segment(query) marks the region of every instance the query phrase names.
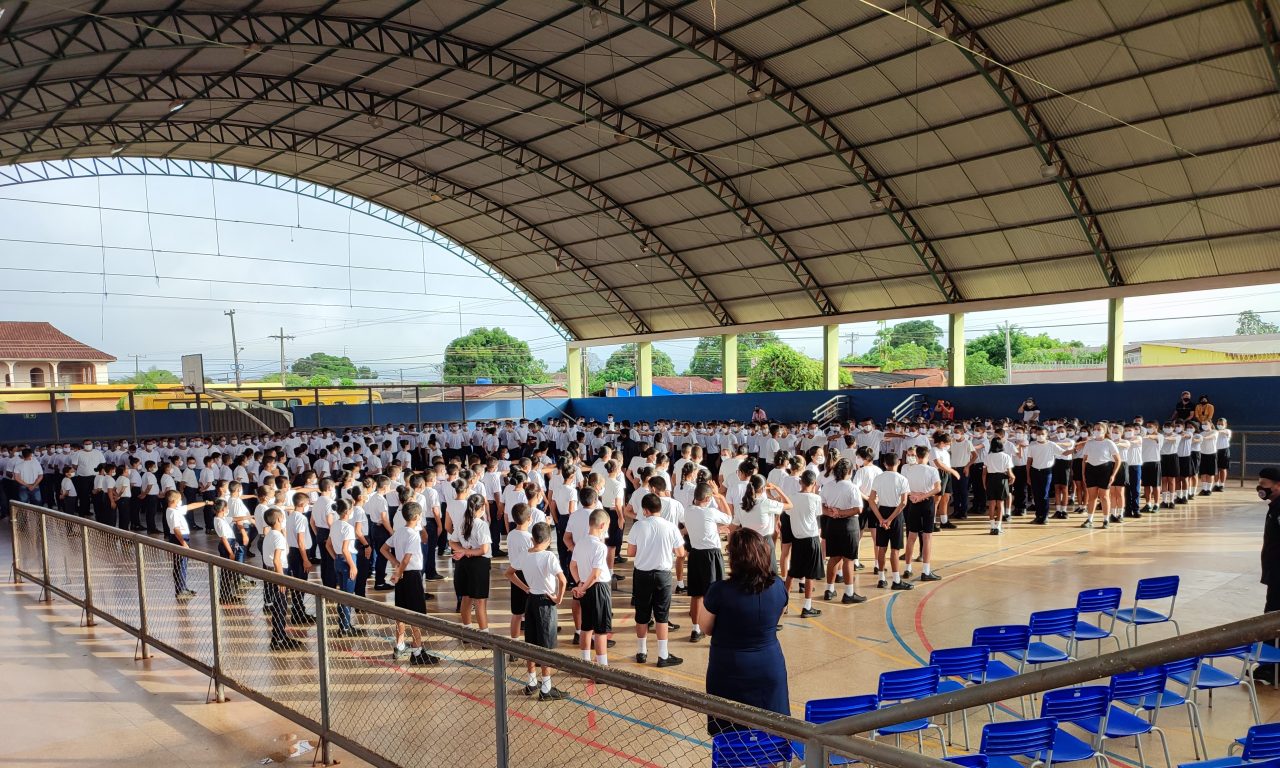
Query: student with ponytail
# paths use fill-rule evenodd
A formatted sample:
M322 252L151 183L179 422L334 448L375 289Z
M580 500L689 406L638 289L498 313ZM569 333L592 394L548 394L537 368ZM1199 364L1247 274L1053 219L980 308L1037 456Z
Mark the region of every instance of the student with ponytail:
M471 494L465 501L463 520L458 537L452 547L458 593L461 599L460 617L464 627L471 628L471 613L474 606L478 629L488 632L487 600L489 596L492 543L491 533L486 517L488 505L482 494Z

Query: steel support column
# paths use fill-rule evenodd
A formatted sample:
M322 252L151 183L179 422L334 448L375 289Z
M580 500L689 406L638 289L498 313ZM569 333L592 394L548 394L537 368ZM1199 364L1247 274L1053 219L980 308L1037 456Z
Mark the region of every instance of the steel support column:
M1124 298L1113 298L1108 301L1108 317L1107 358L1106 362L1107 376L1107 382L1119 382L1124 380Z
M652 397L653 377L652 355L653 351L652 342L642 341L636 344L636 386L637 396L644 397Z
M822 388L826 390L840 389L840 380L839 325L828 325L823 327L823 354L822 367L823 373Z
M738 356L739 352L738 339L738 334L722 334L722 349L721 353L723 390L723 394L735 394L738 390Z
M954 313L949 315L947 360L948 366L948 384L953 387L966 386L966 345L964 336L965 320L965 313Z
M584 386L583 365L584 353L582 347L568 346L566 367L567 381L567 389L569 398L581 398L585 396Z

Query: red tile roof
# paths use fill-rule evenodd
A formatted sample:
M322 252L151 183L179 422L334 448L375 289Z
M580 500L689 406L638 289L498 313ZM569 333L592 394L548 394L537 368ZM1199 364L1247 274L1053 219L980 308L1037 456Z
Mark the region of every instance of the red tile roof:
M17 360L41 360L115 362L115 357L77 341L63 333L49 323L39 322L0 321L0 359Z

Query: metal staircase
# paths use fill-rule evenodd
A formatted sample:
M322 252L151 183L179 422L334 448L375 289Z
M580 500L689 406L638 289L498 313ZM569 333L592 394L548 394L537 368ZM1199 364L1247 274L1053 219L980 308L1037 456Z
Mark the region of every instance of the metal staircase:
M925 402L924 396L918 393L909 396L897 405L890 413L888 419L890 421L901 421L905 419L913 418L920 413L924 406Z
M254 401L248 400L213 389L206 389L204 393L211 401L208 405L208 431L214 434L247 434L260 433L271 434L287 432L293 428L293 416L291 412Z
M834 422L841 422L846 418L847 400L846 395L837 395L815 407L812 413L812 420L818 422L820 428L824 428Z

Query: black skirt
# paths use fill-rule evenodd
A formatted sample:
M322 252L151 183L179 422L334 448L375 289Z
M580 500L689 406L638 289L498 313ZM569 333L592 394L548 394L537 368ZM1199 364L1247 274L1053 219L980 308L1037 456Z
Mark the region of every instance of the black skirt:
M1009 480L1008 475L1003 473L997 474L988 473L985 486L988 501L1004 501L1008 500L1009 494Z
M1203 476L1208 475L1212 476L1217 474L1218 468L1217 463L1218 455L1217 451L1207 451L1201 453L1201 458L1199 470L1199 474Z
M704 597L711 584L724 579L724 568L721 550L717 549L690 549L687 564L687 588L689 597Z
M848 559L856 559L858 555L858 545L861 531L860 526L861 515L847 518L822 517L825 522L824 533L827 556ZM874 513L865 512L862 514L871 514L874 520Z
M409 570L404 572L394 587L394 605L405 610L426 614L426 606L425 591L421 570Z
M803 537L794 539L790 553L789 569L788 574L789 578L820 579L824 577L824 573L820 542L818 537Z
M789 514L785 512L780 515L779 524L780 540L782 544L791 544L796 540L791 527L791 519Z
M455 564L454 576L457 583L456 587L458 596L474 599L488 599L490 591L490 574L491 560L487 556L465 556Z

